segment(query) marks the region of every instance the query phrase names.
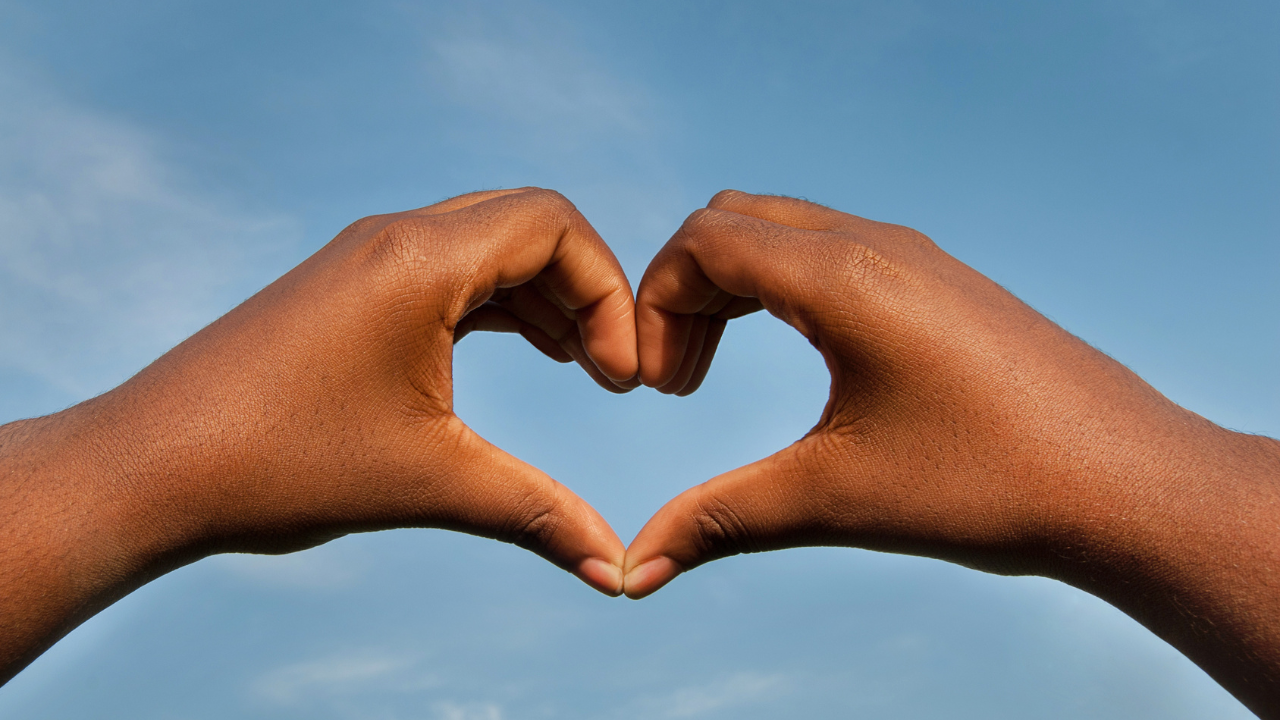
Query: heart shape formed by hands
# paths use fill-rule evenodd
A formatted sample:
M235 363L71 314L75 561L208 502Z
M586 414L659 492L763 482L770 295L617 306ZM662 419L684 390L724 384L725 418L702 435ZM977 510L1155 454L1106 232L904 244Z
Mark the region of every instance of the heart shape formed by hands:
M1080 457L1046 454L1041 446L1017 447L1010 439L1060 437L1067 447L1087 447L1100 435L1118 436L1118 426L1082 416L1080 411L1118 393L1141 392L1135 377L1115 374L1115 365L913 230L860 218L797 199L725 191L692 215L650 263L637 292L635 345L626 345L624 329L612 331L618 357L636 348L639 380L667 394L688 395L702 384L728 320L764 309L798 330L821 352L832 375L830 398L817 425L793 446L684 492L659 510L626 550L620 589L633 599L648 595L687 569L725 555L806 545L842 545L933 556L996 572L1042 571L1045 534L1068 532L1065 496L1085 493L1071 473ZM583 319L589 297L579 294L574 304L553 301L574 279L570 272L550 286L537 278L507 294L472 314L476 328L519 331L551 357L576 360L607 389L628 389L636 384L617 374L602 379L601 343L578 345L571 321ZM579 575L607 593L616 577L606 558L595 556L576 567ZM579 324L582 338L599 340L599 329ZM537 310L544 298L556 305Z
M932 556L1000 572L1045 571L1044 547L1073 533L1081 497L1102 504L1096 479L1076 472L1081 463L1115 462L1080 450L1133 436L1133 421L1089 411L1126 396L1145 403L1146 385L911 229L868 220L797 199L725 191L692 215L650 263L635 297L613 253L572 203L550 190L522 189L471 193L421 209L359 220L301 265L100 401L96 411L129 446L162 447L161 461L134 483L152 493L146 501L191 509L171 531L193 550L290 551L354 531L411 526L453 529L510 541L532 550L609 594L646 595L688 568L724 555L800 545L836 544ZM762 308L797 329L821 352L832 375L830 398L816 427L788 449L692 488L659 509L627 549L597 511L564 486L478 437L453 412L452 345L473 330L516 331L557 361L577 361L600 386L620 393L644 384L675 395L693 392L705 377L727 321ZM1180 409L1168 402L1161 420L1175 423Z
M1276 656L1273 592L1260 580L1274 556L1274 442L1228 432L1173 404L1117 363L1069 334L913 230L863 219L805 201L725 191L691 216L651 262L635 296L615 256L574 206L554 191L524 189L472 193L413 211L363 218L290 272L114 390L55 415L0 427L0 469L9 523L0 563L12 580L0 595L0 682L88 615L166 570L220 551L290 552L351 532L397 527L437 527L497 538L527 547L609 595L646 596L688 569L725 555L805 545L838 545L930 556L993 572L1054 576L1110 600L1170 641L1239 693L1269 707L1274 665L1251 660ZM817 425L792 446L685 491L660 508L626 549L601 515L572 491L477 436L453 412L453 344L473 330L517 331L554 360L578 362L601 387L621 393L643 384L677 396L694 392L705 377L728 320L763 309L797 329L823 355L831 375L830 397Z
M174 567L220 551L290 552L351 532L413 526L452 529L513 542L534 551L607 594L643 598L691 567L730 554L806 545L841 545L935 557L994 572L1047 575L1084 588L1123 608L1259 707L1272 707L1277 656L1275 592L1262 578L1274 564L1277 446L1268 439L1230 433L1170 402L1122 366L1066 332L911 229L875 222L800 200L725 191L692 215L649 264L635 297L613 253L572 204L554 191L524 189L472 193L421 209L359 220L293 270L116 389L57 414L0 427L0 478L7 511L0 560L7 582L0 597L0 683L95 610ZM831 375L830 397L816 427L787 449L686 490L655 513L627 549L599 513L569 489L478 437L453 412L453 344L473 330L516 331L556 361L577 361L602 388L621 393L644 384L678 396L695 391L706 375L727 321L762 308L792 326L823 355Z

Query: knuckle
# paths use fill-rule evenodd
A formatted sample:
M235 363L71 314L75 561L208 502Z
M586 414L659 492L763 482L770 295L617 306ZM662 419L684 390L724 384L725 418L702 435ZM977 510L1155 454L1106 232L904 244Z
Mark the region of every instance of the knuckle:
M402 259L410 258L418 254L414 251L428 235L423 219L418 217L406 217L387 222L370 240L370 250L375 256Z
M725 190L715 196L708 207L751 216L772 222L804 229L827 230L838 224L832 216L835 212L828 207L805 198L776 194L754 194L731 190Z
M923 233L909 227L897 225L890 225L888 228L888 235L891 240L897 244L913 247L931 248L935 248L936 244L927 236Z
M678 234L686 248L695 248L704 244L711 238L715 237L726 223L723 213L714 209L706 208L701 208L690 214L683 223Z
M387 220L385 215L372 215L356 220L345 228L340 235L346 235L363 236L372 233L376 227L386 224Z
M555 190L540 188L533 188L528 191L520 194L519 197L522 203L528 206L529 210L538 214L553 217L565 217L576 213L576 207L562 194Z
M698 501L691 519L695 530L694 541L701 558L708 560L744 553L760 552L760 548L757 544L749 525L731 505L717 498L712 497Z
M524 226L547 230L563 230L573 227L580 227L585 221L574 204L558 191L540 188L533 188L516 196L515 214L513 220Z
M700 208L689 214L681 227L695 232L701 229L717 224L718 214L715 209L709 208Z
M707 208L724 209L734 205L741 206L744 200L748 200L751 196L738 190L730 189L725 189L715 194L708 203Z
M901 277L901 268L888 257L871 247L860 243L852 243L844 246L840 264L847 279L861 283L879 277L893 279Z
M372 286L379 290L372 295L383 297L400 294L402 301L416 301L428 296L438 298L453 297L466 278L466 273L457 273L457 267L467 267L458 256L459 246L449 228L431 216L405 216L388 221L361 244L353 259L376 279ZM466 304L470 298L459 298L458 302Z
M554 496L549 496L540 489L528 493L516 503L507 520L499 530L497 539L530 550L537 550L550 546L563 519Z
M842 239L828 247L828 265L835 273L828 281L846 297L875 298L886 301L923 283L922 269L929 265L937 248L927 236L910 228L894 225L882 225L872 233L861 232L843 235Z

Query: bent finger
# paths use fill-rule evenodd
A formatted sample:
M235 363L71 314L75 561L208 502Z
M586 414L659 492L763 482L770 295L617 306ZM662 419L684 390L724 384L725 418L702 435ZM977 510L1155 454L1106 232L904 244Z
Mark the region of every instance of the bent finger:
M551 191L532 189L486 199L454 211L467 239L484 249L473 270L471 292L484 298L498 288L519 286L538 275L559 303L573 312L585 351L603 375L621 385L635 376L638 369L635 335L635 307L631 288L616 257L578 210L562 196Z
M700 355L688 380L675 394L682 397L692 394L701 386L707 375L714 356L727 325L727 320L716 317L709 319L709 324Z
M541 328L525 321L495 303L489 302L468 314L455 329L454 344L458 343L468 334L475 331L518 333L543 354L560 363L572 362L574 358L562 347L560 343Z
M454 211L494 198L526 192L533 188L524 187L512 189L500 189L477 191L452 197L409 212L414 214L425 215L435 215Z
M799 229L818 231L829 231L855 228L861 223L871 222L857 216L842 212L808 200L780 195L756 194L729 189L717 193L707 204L707 208L727 211Z
M694 212L650 264L640 284L637 301L637 337L641 379L647 386L667 388L686 366L694 315L738 316L761 306L808 335L801 310L812 305L815 296L827 291L825 278L830 272L832 239L821 233L794 228L722 210L706 209Z

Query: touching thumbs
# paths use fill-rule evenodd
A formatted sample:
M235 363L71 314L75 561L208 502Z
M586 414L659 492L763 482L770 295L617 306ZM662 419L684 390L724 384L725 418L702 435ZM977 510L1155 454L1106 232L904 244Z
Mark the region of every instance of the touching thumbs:
M803 440L779 453L729 472L688 490L668 502L648 521L627 550L625 564L625 594L634 600L651 594L686 570L713 560L737 554L765 551L809 544L821 544L825 528L821 483L812 483L799 458L807 452L808 440Z

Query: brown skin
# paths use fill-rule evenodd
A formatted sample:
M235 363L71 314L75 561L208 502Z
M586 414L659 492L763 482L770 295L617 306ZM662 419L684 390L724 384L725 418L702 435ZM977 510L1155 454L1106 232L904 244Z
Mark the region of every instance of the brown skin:
M703 381L726 321L762 308L793 326L821 352L832 375L830 398L817 426L797 443L763 460L721 475L674 498L649 521L627 550L625 592L634 599L650 594L681 572L722 556L806 545L848 546L940 558L996 574L1039 574L1064 581L1114 604L1190 657L1260 716L1280 718L1280 442L1229 432L1169 401L1120 364L1071 335L913 230L859 218L804 201L726 191L692 215L650 264L636 296L641 380L665 393L688 394Z
M279 553L303 549L351 532L397 527L446 528L509 541L534 551L609 595L621 593L624 547L609 525L582 499L541 472L485 442L457 418L452 409L452 344L471 330L516 331L556 360L576 360L605 388L620 392L638 386L633 293L615 257L573 205L555 192L529 189L469 194L415 211L367 218L354 224L305 262L111 392L58 414L0 427L0 681L6 680L79 623L152 578L219 551Z
M111 392L58 414L0 427L0 680L9 678L69 630L119 597L173 568L221 551L289 553L347 533L395 527L447 528L519 543L606 592L641 598L695 565L731 554L806 545L843 545L941 558L990 572L1045 575L1075 585L1118 606L1191 657L1260 716L1280 717L1280 532L1280 442L1224 430L1168 401L1126 369L1061 329L912 230L867 220L797 200L724 192L690 218L647 269L636 305L616 259L574 207L555 192L529 189L469 194L424 209L360 220L302 265ZM575 360L604 388L623 392L643 382L669 393L688 394L704 379L726 320L763 308L797 328L821 351L832 374L831 397L817 427L790 448L685 492L659 511L627 550L599 514L566 488L477 437L452 412L452 344L472 330L516 331L557 361Z

